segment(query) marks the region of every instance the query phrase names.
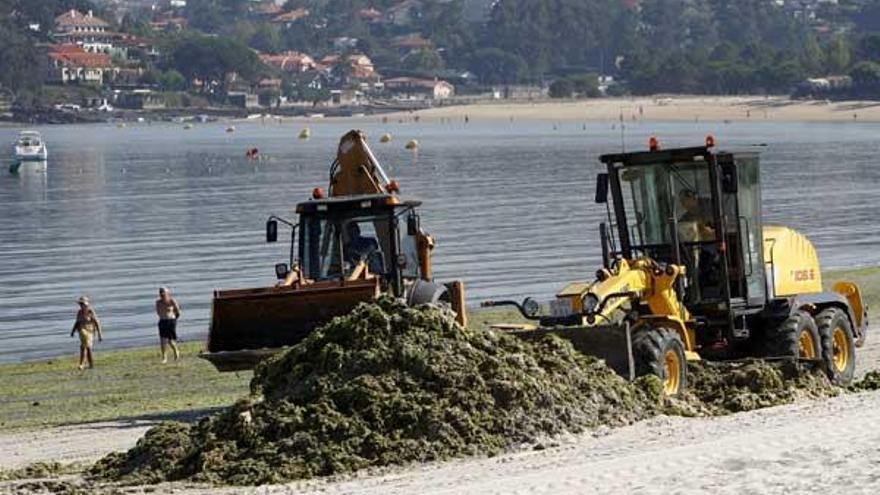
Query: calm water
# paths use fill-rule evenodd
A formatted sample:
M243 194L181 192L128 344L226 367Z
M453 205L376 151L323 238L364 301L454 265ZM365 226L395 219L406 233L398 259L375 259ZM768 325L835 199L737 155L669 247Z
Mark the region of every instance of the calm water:
M287 246L263 244L264 221L270 213L293 216L292 208L316 186L326 187L328 171L339 138L352 123L313 123L311 140L295 139L303 124L240 124L232 135L219 122L184 130L181 125L66 126L39 128L49 145L50 158L47 172L25 171L16 176L0 170L0 275L0 363L75 352L76 344L68 337L79 294L90 295L106 328L106 348L150 344L157 341L153 303L158 285L171 285L184 309L179 332L186 341L205 336L212 289L274 284L273 263L286 260ZM536 295L548 300L565 281L590 278L599 262L597 226L604 211L592 203L598 153L620 150L622 136L607 123L583 124L523 123L480 124L472 123L359 124L372 138L389 131L396 137L394 143L372 146L390 173L401 182L404 194L423 199L423 226L437 238L436 278L464 277L472 305L484 299ZM628 125L626 139L629 149L642 148L650 134L658 134L665 146L701 144L706 133L713 132L723 148L764 143L763 168L766 218L801 229L817 244L825 268L880 264L877 212L880 177L877 156L880 125L864 124L675 123ZM256 146L272 160L255 166L243 158L248 146ZM423 145L417 156L402 149L407 138L418 138ZM14 129L0 129L0 144L12 143L18 131Z

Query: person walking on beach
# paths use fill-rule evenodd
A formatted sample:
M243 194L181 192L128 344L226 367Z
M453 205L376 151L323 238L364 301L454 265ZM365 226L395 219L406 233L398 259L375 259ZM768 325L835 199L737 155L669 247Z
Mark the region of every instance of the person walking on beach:
M77 314L75 323L69 336L73 337L74 333L79 332L80 344L80 355L78 368L83 371L87 362L89 369L94 368L93 353L92 349L94 336L97 333L98 340L102 342L102 336L101 327L95 312L86 296L82 296L77 301L80 309Z
M156 301L155 305L157 314L159 317L158 327L159 331L162 363L167 363L167 347L170 346L174 354L175 361L179 360L179 350L177 344L176 322L180 315L180 307L176 300L171 297L170 289L166 287L160 287L159 292L159 297Z

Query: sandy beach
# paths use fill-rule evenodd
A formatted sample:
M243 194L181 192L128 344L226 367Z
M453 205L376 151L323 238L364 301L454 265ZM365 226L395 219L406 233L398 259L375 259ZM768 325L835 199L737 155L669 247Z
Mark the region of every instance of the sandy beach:
M695 418L660 416L619 429L601 428L582 435L568 435L548 441L543 447L489 458L475 458L375 470L354 475L259 487L214 487L180 483L125 488L124 493L176 493L186 495L231 494L373 494L380 495L477 493L481 494L550 493L562 495L632 493L652 494L675 493L775 494L808 493L874 494L880 490L880 477L874 468L880 461L880 434L871 427L880 423L880 392L865 392L717 417ZM192 421L194 417L171 415L113 420L36 429L0 431L0 469L15 469L37 462L90 463L108 453L132 447L148 428L168 419ZM858 375L880 367L880 340L872 339L858 354ZM0 482L0 493L16 493L21 481ZM100 493L117 493L112 486Z
M205 487L175 483L125 489L125 493L232 494L374 494L378 495L483 493L488 494L557 494L562 495L631 493L654 494L675 493L774 494L807 493L872 494L880 490L880 482L875 467L880 460L880 434L870 427L880 423L880 392L871 392L754 411L718 418L659 417L624 428L556 439L547 449L519 452L492 458L478 458L393 469L336 480L316 480L285 485L257 487ZM132 446L148 425L111 422L0 436L3 464L21 464L47 457L68 462L93 460L107 452ZM13 484L0 483L0 493L14 493Z
M387 119L411 118L416 115L425 120L464 120L466 116L471 121L549 120L566 121L605 121L609 122L626 121L770 121L787 122L834 121L845 122L860 121L875 122L880 121L880 101L842 101L838 102L822 101L794 100L784 97L677 96L656 96L633 98L608 98L584 100L555 101L545 100L536 102L508 103L504 102L438 107L413 113L388 114Z

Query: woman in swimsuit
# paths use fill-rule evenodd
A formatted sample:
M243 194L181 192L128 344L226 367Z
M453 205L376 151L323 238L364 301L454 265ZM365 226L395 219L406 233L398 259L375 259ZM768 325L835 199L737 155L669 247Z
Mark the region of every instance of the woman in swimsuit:
M98 340L102 342L102 336L101 327L94 310L90 305L89 299L85 296L79 298L78 303L80 308L77 314L75 323L69 336L73 337L74 333L79 332L80 342L80 347L79 370L84 369L87 362L89 369L94 368L93 355L92 347L94 335L97 334Z

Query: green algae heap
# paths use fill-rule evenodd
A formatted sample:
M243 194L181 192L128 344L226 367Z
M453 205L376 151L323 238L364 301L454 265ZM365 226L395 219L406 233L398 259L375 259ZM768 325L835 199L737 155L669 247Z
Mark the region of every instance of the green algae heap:
M251 397L193 426L170 422L153 428L128 452L108 455L90 470L96 479L140 483L179 480L251 485L350 472L364 468L471 455L492 455L563 432L576 432L600 425L623 425L658 413L658 396L625 382L602 363L577 353L569 343L553 337L532 345L496 331L475 331L460 327L448 311L433 307L410 308L387 297L373 304L363 304L348 316L334 319L291 350L263 364L255 372Z
M667 400L665 413L688 416L716 416L787 404L801 400L821 398L840 394L841 389L832 385L818 364L785 360L771 361L753 360L742 362L720 362L700 361L689 364L690 387L680 398Z

